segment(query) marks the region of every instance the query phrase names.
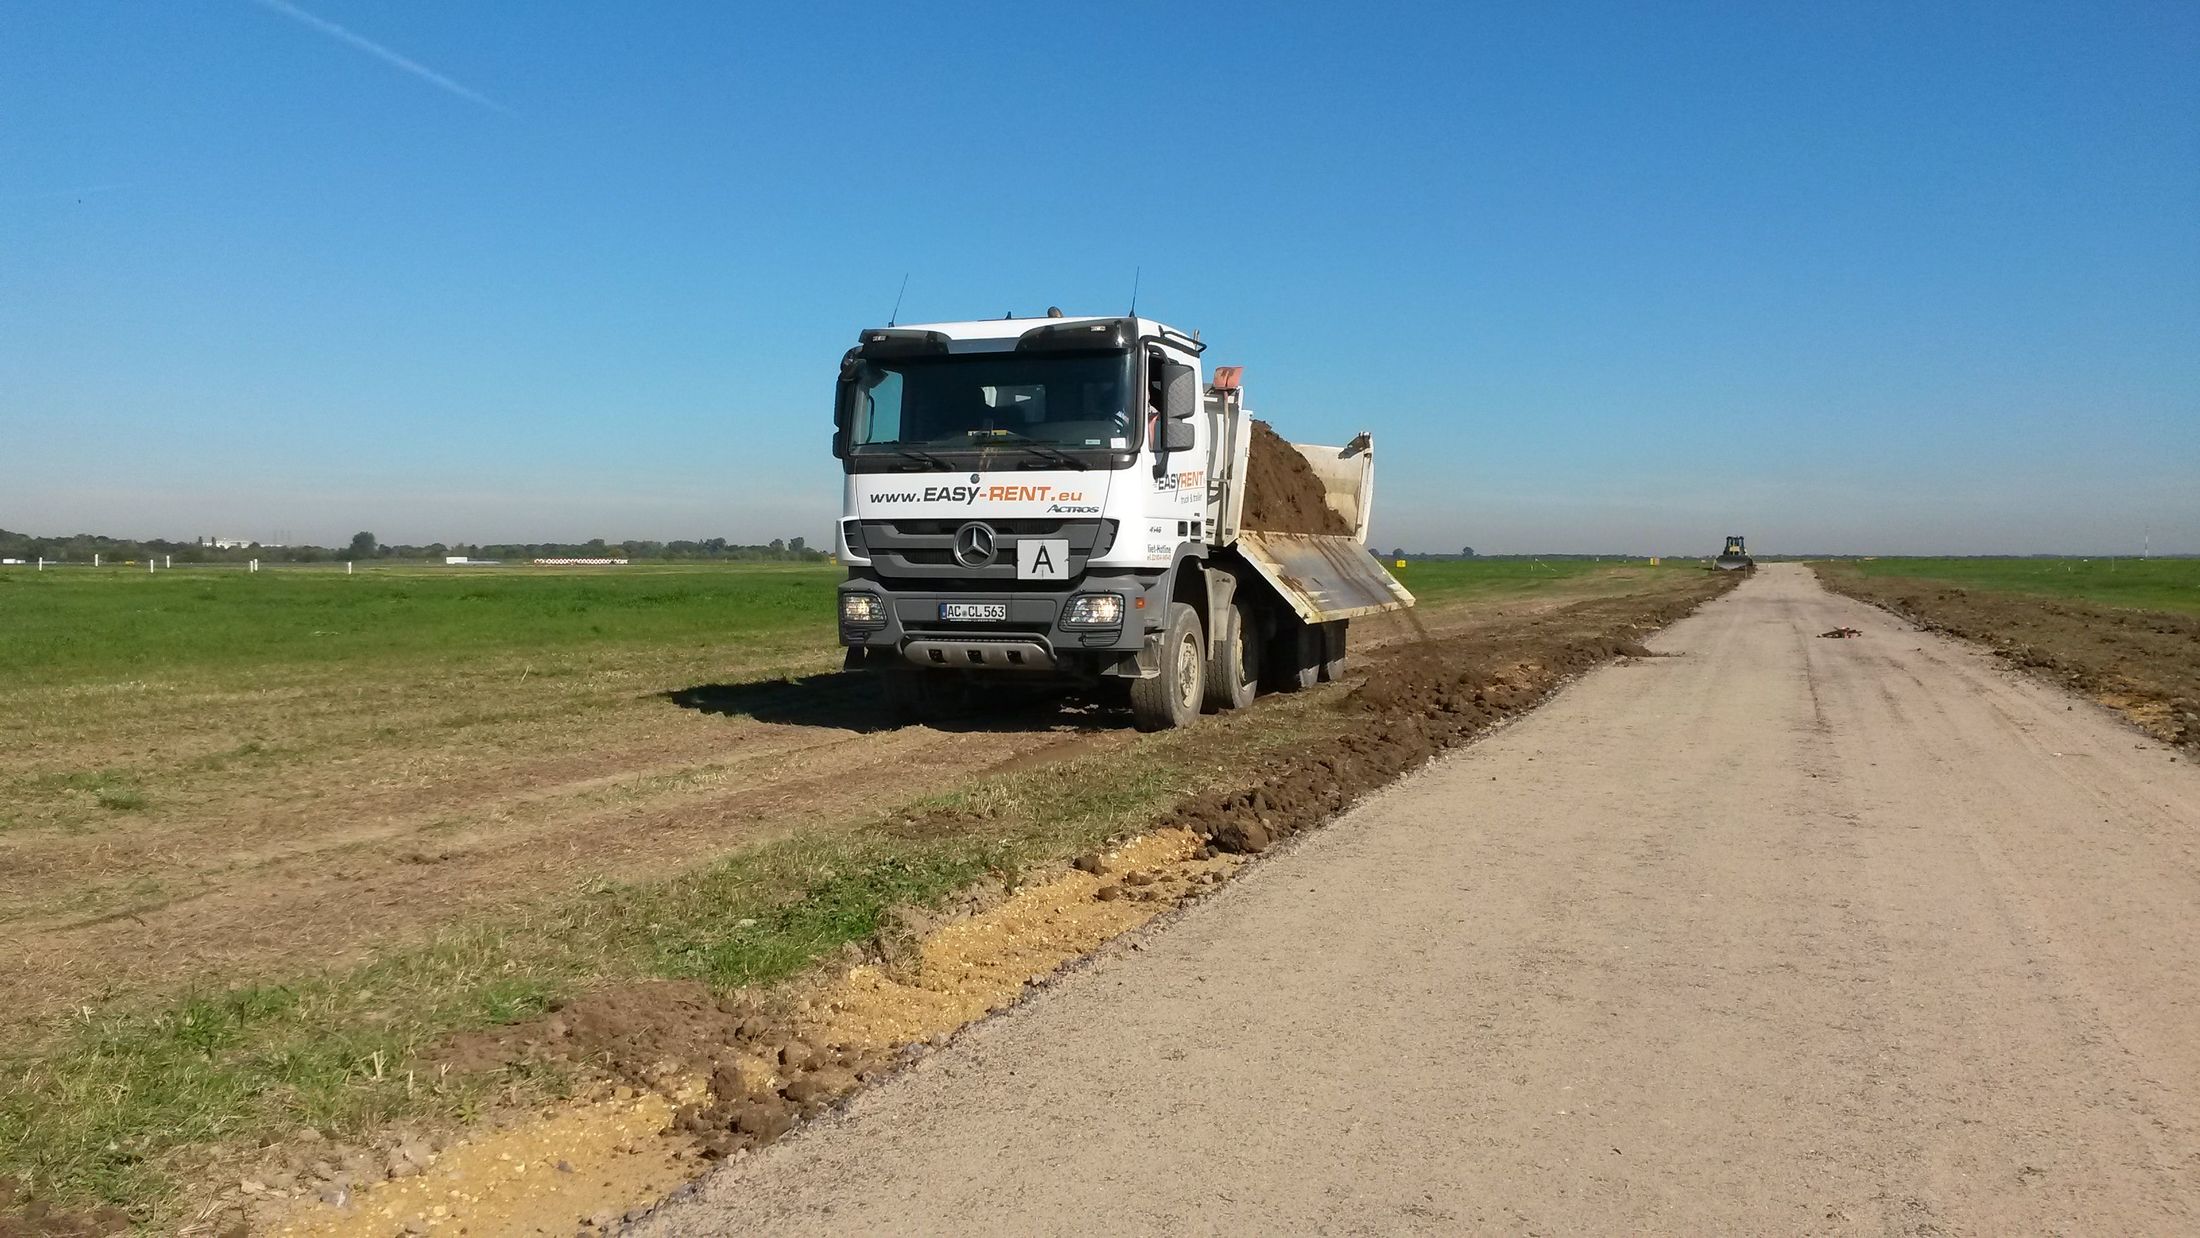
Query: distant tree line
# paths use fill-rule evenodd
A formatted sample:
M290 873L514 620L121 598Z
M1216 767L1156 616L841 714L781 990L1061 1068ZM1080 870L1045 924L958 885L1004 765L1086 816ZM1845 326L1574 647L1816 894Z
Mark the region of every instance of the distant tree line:
M455 554L477 559L523 560L537 558L626 558L636 560L724 560L821 562L828 556L808 546L804 538L774 539L764 544L740 544L721 537L696 540L629 540L611 543L599 537L583 543L486 544L383 544L372 532L361 531L340 549L308 545L216 547L208 541L134 540L87 534L43 538L0 528L0 558L42 559L55 562L90 563L96 554L109 562L167 556L177 563L241 563L254 558L267 562L321 562L420 559L438 560Z

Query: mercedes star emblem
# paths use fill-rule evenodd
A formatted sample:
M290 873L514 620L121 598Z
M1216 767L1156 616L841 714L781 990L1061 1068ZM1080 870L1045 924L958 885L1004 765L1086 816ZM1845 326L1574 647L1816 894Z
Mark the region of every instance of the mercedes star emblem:
M954 551L956 559L966 567L976 568L988 565L994 560L996 549L996 535L991 527L981 522L972 522L962 526L955 534Z

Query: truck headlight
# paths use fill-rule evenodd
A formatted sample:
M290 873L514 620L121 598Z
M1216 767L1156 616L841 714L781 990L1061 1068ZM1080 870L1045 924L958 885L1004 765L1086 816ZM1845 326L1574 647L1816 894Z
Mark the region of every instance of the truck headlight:
M840 617L843 624L850 627L871 627L882 626L886 619L881 599L877 595L857 590L840 593Z
M1082 594L1074 596L1068 601L1061 622L1064 627L1113 628L1121 625L1124 609L1124 600L1121 594Z

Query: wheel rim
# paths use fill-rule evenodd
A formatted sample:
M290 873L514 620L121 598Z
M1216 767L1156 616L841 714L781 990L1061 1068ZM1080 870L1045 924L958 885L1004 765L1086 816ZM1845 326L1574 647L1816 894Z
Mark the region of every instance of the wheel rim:
M1188 635L1180 642L1176 668L1180 705L1191 709L1197 706L1200 689L1198 673L1199 669L1200 653L1197 641Z

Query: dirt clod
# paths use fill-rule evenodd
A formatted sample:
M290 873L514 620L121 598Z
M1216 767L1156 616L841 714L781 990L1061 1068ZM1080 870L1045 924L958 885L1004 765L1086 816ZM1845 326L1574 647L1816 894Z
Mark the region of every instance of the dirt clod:
M97 1238L130 1232L133 1226L126 1215L113 1208L101 1208L79 1213L57 1209L23 1189L12 1179L0 1176L0 1238Z
M782 1095L791 1102L805 1106L832 1100L853 1090L856 1085L856 1078L852 1073L836 1068L827 1068L788 1083L782 1090Z
M768 1142L779 1137L792 1127L796 1119L796 1113L790 1104L763 1099L752 1099L733 1106L730 1123L734 1129L760 1142Z

